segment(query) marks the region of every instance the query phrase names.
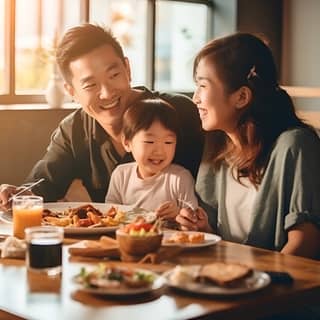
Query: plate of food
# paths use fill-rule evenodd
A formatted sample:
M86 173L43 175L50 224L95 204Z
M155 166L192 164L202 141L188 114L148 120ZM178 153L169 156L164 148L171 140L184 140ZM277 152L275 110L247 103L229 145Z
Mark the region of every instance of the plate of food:
M147 293L162 289L166 286L166 278L148 270L136 268L119 267L109 264L101 263L93 267L82 267L79 273L73 277L73 282L77 285L77 289L87 293L97 294L97 295L120 296L129 296Z
M156 218L156 213L139 208L134 208L131 206L120 205L107 203L93 203L71 202L50 202L44 203L43 222L44 225L51 225L64 227L65 234L102 234L108 232L114 231L122 224L130 223L139 216L143 216L148 221L154 221ZM8 212L3 212L0 216L1 220L12 224L12 214Z
M6 211L0 211L0 221L4 222L5 223L12 223L12 211L10 210Z
M203 265L176 266L174 269L167 271L164 275L167 279L169 286L183 291L201 294L228 296L243 294L253 292L264 288L271 283L271 278L267 273L253 269L245 265L237 263L214 262L214 263Z
M213 245L220 241L221 237L217 235L213 234L195 231L164 231L163 234L162 246L178 246L192 248L204 247Z

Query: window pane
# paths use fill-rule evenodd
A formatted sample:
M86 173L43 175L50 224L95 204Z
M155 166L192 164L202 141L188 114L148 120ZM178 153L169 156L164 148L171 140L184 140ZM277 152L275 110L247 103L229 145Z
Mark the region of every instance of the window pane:
M53 55L55 46L60 34L68 27L74 24L78 24L80 20L80 1L52 0L27 0L17 0L16 9L16 50L15 54L16 60L16 93L23 94L41 94L45 89L53 69Z
M4 0L0 0L0 94L5 92L4 83L4 69L5 63L4 38L5 23L4 4Z
M192 68L194 56L205 43L207 39L207 17L208 7L205 5L164 1L158 1L156 9L156 41L155 74L155 88L159 90L186 91L193 91L194 87L192 76Z
M112 30L113 33L117 38L123 47L124 53L129 59L131 64L132 80L132 85L143 84L146 82L146 32L147 0L92 0L90 3L90 22L94 23L103 24Z
M77 25L81 22L80 11L80 2L83 0L71 0L73 1L67 0L58 0L62 2L62 13L63 19L59 22L61 23L61 27L59 33L61 37L65 31L69 28Z

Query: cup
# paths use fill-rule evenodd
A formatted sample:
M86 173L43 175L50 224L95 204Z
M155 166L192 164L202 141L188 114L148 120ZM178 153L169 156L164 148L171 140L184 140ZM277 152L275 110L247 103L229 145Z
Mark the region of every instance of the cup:
M52 276L59 274L62 270L62 247L64 232L62 227L50 226L42 226L40 227L30 227L25 230L25 238L27 245L26 262L28 271L42 273Z
M62 279L61 273L57 274L58 275L49 276L43 273L39 273L28 270L27 273L27 278L28 292L32 294L42 293L55 294L60 294L61 290L61 277Z
M27 269L27 279L26 296L26 300L29 305L34 303L39 304L39 302L49 303L54 302L61 302L62 274L60 273L56 275L48 275L44 273L34 272Z
M43 204L43 198L39 196L29 195L24 195L20 196L13 197L12 209L13 215L13 235L18 238L23 239L25 234L24 235L25 228L36 226L40 226L42 222Z

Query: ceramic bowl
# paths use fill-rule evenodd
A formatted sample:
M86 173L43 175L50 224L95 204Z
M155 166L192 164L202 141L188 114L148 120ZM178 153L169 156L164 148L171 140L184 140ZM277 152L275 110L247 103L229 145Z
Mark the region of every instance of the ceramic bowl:
M131 256L143 256L149 253L156 252L161 246L163 235L162 233L158 233L153 235L138 236L132 235L120 229L116 230L116 238L118 242L120 251L123 254Z

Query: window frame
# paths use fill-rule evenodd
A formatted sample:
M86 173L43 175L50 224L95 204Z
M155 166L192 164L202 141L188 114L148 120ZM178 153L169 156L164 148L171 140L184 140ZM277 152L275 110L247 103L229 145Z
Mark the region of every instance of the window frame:
M43 94L17 94L15 91L15 72L16 68L15 57L15 27L16 19L15 15L16 7L16 0L5 0L5 14L4 35L5 49L4 56L5 62L4 74L5 94L0 94L0 105L21 104L46 104L45 95ZM147 39L146 68L147 72L146 76L145 85L154 90L155 78L155 62L156 24L156 3L161 2L170 2L193 3L203 4L208 6L207 17L208 22L207 31L206 31L209 38L213 35L213 24L214 0L147 0ZM80 23L89 22L90 0L80 0ZM41 7L42 0L38 0L38 5L40 9Z

